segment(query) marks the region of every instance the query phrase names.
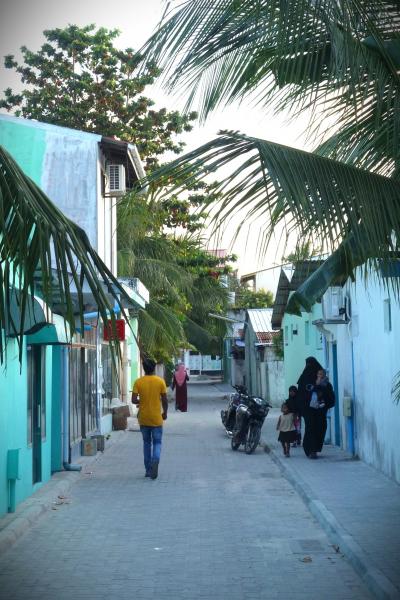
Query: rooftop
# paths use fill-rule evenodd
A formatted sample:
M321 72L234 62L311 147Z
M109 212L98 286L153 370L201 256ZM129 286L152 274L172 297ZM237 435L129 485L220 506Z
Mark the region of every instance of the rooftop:
M281 269L274 305L272 312L271 321L273 329L280 329L283 317L290 293L298 288L311 274L315 272L324 261L324 260L316 259L318 260L308 260L300 261L290 266Z

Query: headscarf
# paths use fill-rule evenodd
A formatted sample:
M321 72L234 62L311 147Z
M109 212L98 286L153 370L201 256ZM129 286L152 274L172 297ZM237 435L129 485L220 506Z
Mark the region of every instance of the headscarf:
M178 386L182 386L186 380L187 374L186 369L183 363L180 363L180 364L176 366L175 374L174 374L176 382Z
M303 371L298 380L298 389L297 400L299 408L299 412L303 414L309 404L311 397L311 392L307 390L307 385L313 385L316 383L317 373L319 370L323 368L318 361L314 357L310 356L311 357L306 358L306 365Z
M306 365L303 371L298 380L299 390L309 384L315 384L316 378L317 378L317 374L319 370L323 369L319 362L312 356L306 358Z

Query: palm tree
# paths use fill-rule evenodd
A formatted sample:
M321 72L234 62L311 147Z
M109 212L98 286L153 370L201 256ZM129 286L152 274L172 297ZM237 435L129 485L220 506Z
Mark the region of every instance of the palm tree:
M97 306L101 319L105 322L110 318L115 327L115 317L112 309L115 302L121 305L122 298L129 302L129 298L111 273L91 246L85 232L68 218L52 203L32 180L27 177L8 153L0 146L0 331L11 330L19 344L19 358L22 359L22 340L28 314L33 305L35 294L41 297L51 310L62 314L69 326L71 335L75 332L76 319L80 320L83 332L84 297L83 293L89 289ZM0 363L6 358L4 336L0 334ZM18 318L13 318L13 305L17 299L19 309ZM113 349L118 353L118 343Z
M196 348L203 352L212 345L216 338L224 334L219 322L210 326L209 311L225 308L227 301L227 291L205 273L199 273L198 260L209 262L213 260L201 246L201 240L197 234L190 236L166 235L163 231L162 218L158 215L163 212L157 199L150 191L148 197L131 194L119 207L118 230L118 272L121 277L138 277L150 291L150 300L145 310L139 310L139 337L144 350L159 361L168 361L171 356L177 355L182 348Z
M301 0L294 2L278 0L216 0L188 0L166 14L161 26L144 48L147 59L156 59L164 71L165 84L170 90L179 88L188 94L187 107L198 106L203 119L219 106L247 97L266 107L287 111L295 118L305 110L311 112L309 131L315 142L315 153L308 153L234 132L224 132L216 139L175 161L162 175L174 170L181 175L201 168L204 176L222 166L232 168L221 184L226 198L214 216L221 221L227 220L234 210L248 211L248 218L263 214L265 225L264 243L268 243L273 228L280 223L303 237L312 235L326 249L335 250L313 290L313 298L322 294L339 270L349 273L370 258L388 260L392 251L397 251L400 232L400 148L398 142L400 126L400 9L397 3L378 0L371 1Z

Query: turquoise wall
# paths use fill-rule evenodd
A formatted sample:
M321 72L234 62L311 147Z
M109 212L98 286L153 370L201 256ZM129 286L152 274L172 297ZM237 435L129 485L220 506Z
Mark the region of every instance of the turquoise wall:
M285 314L282 321L282 325L284 340L284 361L285 395L290 385L297 385L297 381L305 366L305 359L309 356L313 356L324 366L325 359L324 354L323 336L311 322L322 319L322 310L321 303L315 303L312 308L312 312L308 313L302 313L301 317Z
M41 129L20 124L15 119L9 122L5 120L0 120L0 145L5 147L23 170L40 187L46 146L46 132Z
M46 347L46 439L42 441L42 482L32 485L32 448L28 446L27 429L27 379L26 352L24 348L21 370L18 358L18 347L16 341L10 340L8 344L7 355L7 366L0 366L0 388L1 392L0 403L0 516L4 515L8 510L7 449L20 448L20 478L16 484L16 503L18 504L29 496L51 477L51 390L52 352L50 347Z

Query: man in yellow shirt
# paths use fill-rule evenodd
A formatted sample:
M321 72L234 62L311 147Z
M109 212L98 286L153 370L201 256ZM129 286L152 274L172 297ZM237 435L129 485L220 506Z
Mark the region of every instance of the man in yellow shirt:
M134 383L132 394L132 403L139 404L138 419L143 438L144 465L146 473L146 477L156 479L158 475L158 467L160 459L163 427L163 423L167 418L168 409L166 384L164 380L154 374L156 363L150 359L143 359L144 376L137 379Z

